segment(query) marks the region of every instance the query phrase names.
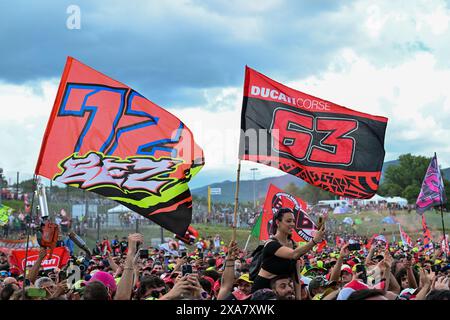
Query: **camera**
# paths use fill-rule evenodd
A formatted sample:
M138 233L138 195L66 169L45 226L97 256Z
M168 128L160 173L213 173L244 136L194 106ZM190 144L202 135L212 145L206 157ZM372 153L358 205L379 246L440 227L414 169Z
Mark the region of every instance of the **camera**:
M367 275L365 266L361 264L357 264L355 268L356 273L358 273L362 272L362 274L357 277L362 280L363 280L364 283L367 283Z
M359 251L361 248L360 243L352 243L348 245L348 250L353 251Z
M183 266L182 264L182 274L183 276L187 274L192 274L192 265L188 264L184 264Z

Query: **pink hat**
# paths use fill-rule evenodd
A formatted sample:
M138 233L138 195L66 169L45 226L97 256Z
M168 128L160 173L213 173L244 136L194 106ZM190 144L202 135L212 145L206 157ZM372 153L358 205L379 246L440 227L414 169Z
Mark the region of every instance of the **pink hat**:
M96 271L92 276L88 282L89 283L93 282L94 281L98 281L104 284L113 293L116 291L117 287L116 282L114 278L110 273L102 271Z

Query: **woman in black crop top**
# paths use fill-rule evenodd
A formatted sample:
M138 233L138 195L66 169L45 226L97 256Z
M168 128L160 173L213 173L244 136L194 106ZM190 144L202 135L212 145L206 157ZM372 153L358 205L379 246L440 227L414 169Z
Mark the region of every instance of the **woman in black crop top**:
M300 268L297 264L298 259L310 250L317 244L322 241L324 234L324 226L319 230L311 241L305 245L297 248L291 238L295 225L294 215L292 209L286 208L281 208L273 215L271 230L272 237L266 243L262 253L262 265L257 277L255 279L252 288L252 293L263 288L271 288L270 283L271 279L279 275L290 275L294 281L296 292L296 297L299 297L301 288L299 280L299 276Z

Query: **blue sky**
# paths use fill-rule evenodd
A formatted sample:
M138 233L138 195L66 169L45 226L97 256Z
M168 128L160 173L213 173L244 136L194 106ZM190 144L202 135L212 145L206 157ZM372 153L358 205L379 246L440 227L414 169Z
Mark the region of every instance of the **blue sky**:
M32 176L42 138L66 58L70 55L117 80L127 84L151 100L179 116L191 129L205 151L206 166L192 182L193 187L204 185L210 181L235 180L237 139L233 134L239 127L244 67L248 65L273 78L294 88L360 111L389 117L386 138L386 160L394 160L402 153L430 156L436 151L443 167L450 167L450 148L448 143L450 116L450 59L449 25L450 9L446 1L231 1L175 1L18 1L0 4L0 37L2 45L0 64L0 149L2 153L0 164L11 177L19 170L24 177ZM242 172L243 179L251 179L251 167L258 167L258 178L282 173L253 163L245 163ZM77 5L80 10L81 29L71 30L66 27L69 5Z

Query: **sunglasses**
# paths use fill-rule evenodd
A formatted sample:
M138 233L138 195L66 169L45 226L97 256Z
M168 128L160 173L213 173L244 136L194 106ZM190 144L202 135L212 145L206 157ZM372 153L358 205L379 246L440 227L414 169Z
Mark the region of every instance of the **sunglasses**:
M159 289L155 289L151 291L151 296L154 298L159 298L160 296L160 294L165 295L167 293L167 289L165 288L161 288Z

